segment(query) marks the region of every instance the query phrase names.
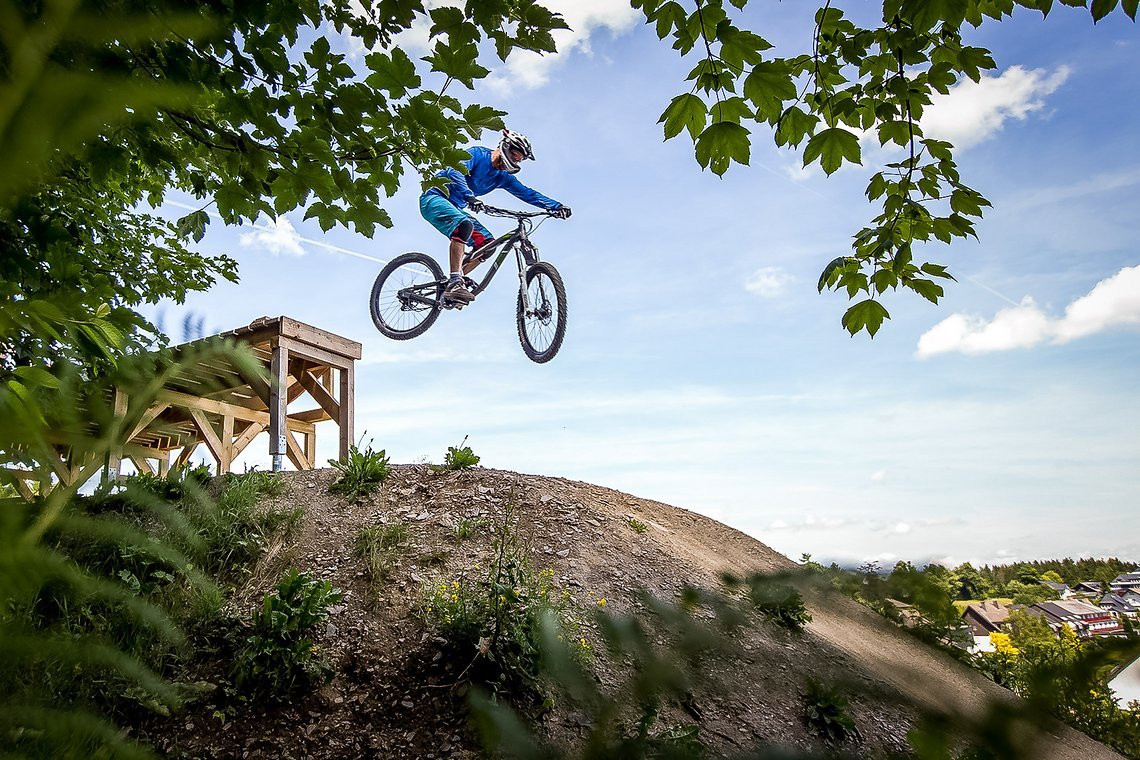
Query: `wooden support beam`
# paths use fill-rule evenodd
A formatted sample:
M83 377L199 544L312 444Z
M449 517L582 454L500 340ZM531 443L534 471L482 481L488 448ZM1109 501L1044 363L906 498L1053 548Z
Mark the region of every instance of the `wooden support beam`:
M284 346L291 354L311 361L340 369L352 365L354 360L341 354L317 346L312 344L291 339L287 337L281 337L278 341L279 345Z
M71 473L66 460L66 454L60 454L56 457L52 457L50 462L55 474L61 483L68 484L70 481Z
M112 472L115 480L118 480L120 467L123 456L122 446L115 446L108 451L104 474L104 478L112 479ZM124 418L127 412L128 396L117 388L114 392L113 409L115 419L120 420ZM125 438L129 441L134 437L133 433Z
M232 442L234 438L234 417L231 415L224 415L222 421L222 429L220 438L220 442L222 446L223 460L219 462L219 474L230 471L234 457Z
M35 495L26 481L20 478L16 478L14 482L15 487L22 498L26 501L31 502L35 500Z
M311 424L336 419L336 417L331 416L323 409L319 409L306 410L289 414L289 420L304 423Z
M305 452L306 458L310 464L310 468L314 468L316 465L316 436L315 431L312 433L305 434Z
M144 413L127 438L128 441L132 440L142 432L164 411L170 407L168 403L159 402L154 405Z
M93 456L86 458L81 466L76 468L74 472L74 480L71 482L81 484L87 482L103 465L102 459Z
M266 412L252 410L243 406L237 406L221 401L201 398L174 391L165 390L159 394L159 398L173 407L188 410L197 410L219 416L230 414L237 420L262 423L266 425L270 425L270 415ZM299 432L307 432L313 424L300 420L289 422L288 427Z
M150 463L149 458L141 455L129 454L128 457L140 473L144 473L154 475L155 471L153 467Z
M189 462L200 442L196 439L187 443L176 458L173 465L174 469L185 467Z
M307 372L303 372L297 379L326 413L333 419L338 419L340 415L340 405L327 389L318 382L314 376Z
M201 410L191 409L190 414L201 437L214 457L218 467L218 475L225 471L221 469L223 463L226 459L225 446L205 415Z
M0 471L8 473L11 477L10 481L22 498L29 502L35 500L35 494L27 483L30 481L39 481L39 475L35 472L14 467L0 467Z
M240 368L239 373L242 378L250 387L252 391L265 405L268 410L273 408L270 383L266 382L264 378L259 375L249 371L244 368Z
M350 362L347 368L340 369L340 396L338 424L339 428L339 457L343 459L347 458L351 446L355 444L354 429L354 396L355 390L354 367Z
M233 442L232 446L233 450L233 459L236 459L253 440L262 432L267 429L267 424L250 422L242 431Z
M282 457L287 453L287 398L289 351L288 347L277 341L273 346L271 361L271 383L269 393L269 413L270 453L272 460L272 469L277 472L283 469Z
M308 460L304 452L300 447L291 433L286 433L287 455L294 465L299 470L309 470L313 468L312 462Z

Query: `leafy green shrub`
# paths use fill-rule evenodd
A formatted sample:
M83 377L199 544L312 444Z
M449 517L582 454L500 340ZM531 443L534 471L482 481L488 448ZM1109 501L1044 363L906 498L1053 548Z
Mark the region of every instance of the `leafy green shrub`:
M347 457L342 460L329 460L329 464L339 472L340 476L330 487L330 492L344 495L354 499L370 494L382 485L389 475L390 465L385 450L375 451L369 445L363 452L356 446L351 446Z
M476 455L470 447L464 445L467 440L466 435L458 447L454 446L448 447L445 457L443 465L437 466L432 469L438 472L470 469L479 463L480 457Z
M327 617L329 606L341 600L344 596L327 581L319 581L292 568L280 582L275 594L265 596L262 607L254 612L251 632L245 637L233 667L233 688L239 698L256 701L264 700L283 702L307 689L316 681L325 681L332 675L328 665L308 636L312 628Z
M849 706L847 698L837 691L825 686L814 678L809 678L805 697L804 718L810 732L830 742L840 742L858 735L858 729L848 712Z
M158 497L171 501L179 501L190 491L195 489L200 490L206 487L212 478L210 468L202 463L193 467L181 467L173 469L165 476L154 475L149 473L139 473L128 477L126 481Z
M644 534L648 529L648 525L645 523L635 518L629 518L628 523L630 528L639 534Z
M497 532L494 544L496 557L486 571L476 578L443 579L425 585L420 611L426 622L434 627L456 652L476 652L474 659L467 668L472 680L488 685L495 693L509 693L525 696L540 693L540 623L549 614L561 627L568 627L568 592L555 589L553 570L535 571L529 550L518 538L511 508Z
M304 512L302 506L287 510L266 509L261 503L265 498L280 494L285 484L280 474L254 471L242 474L227 474L222 477L214 500L183 499L202 543L199 559L204 571L222 579L241 576L262 555L272 534L282 528L287 535L296 529Z
M762 578L752 578L749 583L749 599L760 614L779 625L788 629L799 631L811 620L811 614L807 611L801 593L791 586L772 583Z

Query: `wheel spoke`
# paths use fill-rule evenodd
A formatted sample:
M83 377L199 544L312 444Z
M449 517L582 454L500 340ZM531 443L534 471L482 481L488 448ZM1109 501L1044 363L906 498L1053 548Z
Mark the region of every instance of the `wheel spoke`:
M379 329L387 336L398 339L413 337L428 328L438 314L438 299L442 290L441 277L436 263L424 254L407 254L393 260L381 274L373 289L372 300L373 317Z

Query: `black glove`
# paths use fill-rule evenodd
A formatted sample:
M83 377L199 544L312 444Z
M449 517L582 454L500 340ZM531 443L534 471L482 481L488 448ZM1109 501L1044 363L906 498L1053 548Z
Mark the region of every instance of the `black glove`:
M568 219L571 215L571 208L567 206L561 206L552 210L551 215L556 218L563 219Z
M472 199L468 201L468 208L474 212L478 213L486 210L486 206L483 202L476 198L472 198Z

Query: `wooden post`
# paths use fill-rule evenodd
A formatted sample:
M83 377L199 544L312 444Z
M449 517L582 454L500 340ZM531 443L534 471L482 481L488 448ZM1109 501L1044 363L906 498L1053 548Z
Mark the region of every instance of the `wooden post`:
M222 430L220 439L222 459L219 462L219 474L229 472L235 457L233 444L234 438L234 417L231 413L223 416Z
M108 452L104 473L104 480L120 480L120 467L123 456L123 450L121 445L117 445ZM114 393L114 416L116 420L122 420L127 413L128 397L121 391L116 389ZM129 440L131 436L127 435L124 441Z
M272 348L269 416L270 414L270 452L273 471L281 471L283 467L283 458L287 452L286 434L287 430L287 400L289 351L278 341L274 339L271 343Z
M351 446L355 444L354 427L354 366L351 362L348 366L339 370L340 382L339 417L338 421L339 431L339 456L342 460L347 458Z

